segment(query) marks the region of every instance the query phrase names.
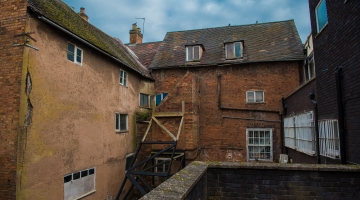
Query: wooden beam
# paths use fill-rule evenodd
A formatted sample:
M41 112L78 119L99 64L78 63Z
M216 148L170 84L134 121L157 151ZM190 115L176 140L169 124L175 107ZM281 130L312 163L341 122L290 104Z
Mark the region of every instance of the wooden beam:
M152 116L157 117L182 117L183 115L183 113L181 112L157 112L152 114L154 115Z
M152 119L151 119L148 126L146 131L143 137L142 142L146 139L148 133L152 124Z
M179 138L183 124L184 119L184 115L181 119L180 125L178 131L177 136L177 140L179 140Z
M168 133L169 136L172 137L174 141L177 141L176 137L164 126L153 116L152 119L153 120L167 133Z

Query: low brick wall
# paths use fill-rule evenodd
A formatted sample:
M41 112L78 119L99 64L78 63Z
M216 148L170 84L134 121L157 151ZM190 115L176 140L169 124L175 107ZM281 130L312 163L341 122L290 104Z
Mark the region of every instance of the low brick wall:
M358 199L360 196L360 167L349 165L324 165L302 164L250 163L222 162L197 162L192 163L153 190L142 198L143 200L148 199Z

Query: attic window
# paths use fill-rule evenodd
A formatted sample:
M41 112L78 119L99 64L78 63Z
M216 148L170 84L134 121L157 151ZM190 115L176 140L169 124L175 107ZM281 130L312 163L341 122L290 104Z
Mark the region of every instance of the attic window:
M243 47L242 42L232 42L234 43L229 43L225 44L225 47L226 59L231 59L242 58L243 56Z
M82 65L83 53L82 49L81 49L76 46L72 44L68 43L67 48L67 56L68 60L69 60L76 63L80 65Z
M202 49L199 45L195 46L187 46L186 49L186 61L200 61L202 54L203 50Z

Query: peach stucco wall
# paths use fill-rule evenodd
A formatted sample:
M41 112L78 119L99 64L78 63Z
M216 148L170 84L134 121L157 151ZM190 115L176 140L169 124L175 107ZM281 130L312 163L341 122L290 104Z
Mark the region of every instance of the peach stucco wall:
M29 96L22 90L22 106L20 112L22 120L26 113L28 101L33 106L31 123L20 136L19 148L22 155L19 160L18 177L20 184L17 195L19 199L63 199L63 177L67 174L92 167L96 167L96 191L84 199L104 199L108 196L115 196L123 179L125 169L126 155L135 151L135 112L139 110L139 92L152 94L153 83L140 77L129 69L111 60L106 56L47 24L31 17L27 27L27 32L36 32L30 36L38 40L29 42L40 50L26 48L24 55L23 74L29 73L32 81L32 87ZM67 60L67 42L74 44L83 50L83 62L82 66ZM114 127L114 112L127 113L129 131L125 133L116 133ZM128 72L128 84L126 88L119 84L119 78L120 68ZM26 75L22 75L24 83Z

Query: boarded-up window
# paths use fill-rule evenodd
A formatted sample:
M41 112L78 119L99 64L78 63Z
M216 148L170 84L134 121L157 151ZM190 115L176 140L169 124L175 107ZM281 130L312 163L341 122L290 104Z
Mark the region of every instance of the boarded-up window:
M80 171L75 172L64 176L64 200L68 200L79 199L92 193L96 191L95 188L95 168L89 168L91 169L87 169Z

